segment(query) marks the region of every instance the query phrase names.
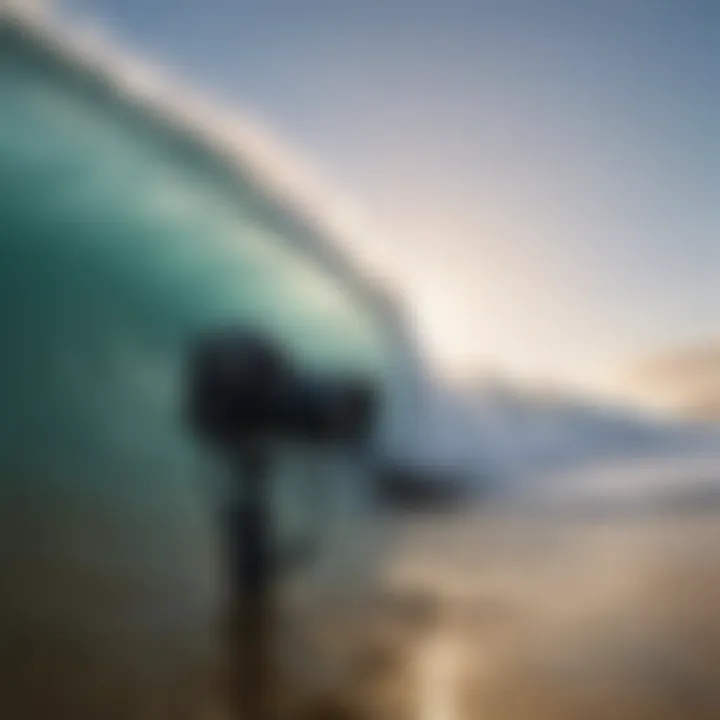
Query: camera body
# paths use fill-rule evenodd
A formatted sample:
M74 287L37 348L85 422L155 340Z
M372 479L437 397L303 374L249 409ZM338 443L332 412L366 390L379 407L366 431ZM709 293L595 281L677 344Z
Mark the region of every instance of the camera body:
M188 413L196 432L212 445L230 450L260 440L292 440L314 444L361 444L370 438L378 408L377 393L372 383L365 379L346 375L333 376L298 372L282 349L266 338L241 329L228 329L200 338L191 357Z

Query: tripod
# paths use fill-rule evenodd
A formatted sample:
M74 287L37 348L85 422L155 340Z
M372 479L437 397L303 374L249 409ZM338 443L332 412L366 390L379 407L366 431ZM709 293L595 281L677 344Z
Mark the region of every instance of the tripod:
M231 626L230 689L237 716L251 720L275 720L276 680L273 636L278 626L277 610L278 564L275 556L272 506L270 494L271 457L278 441L291 439L321 449L362 445L371 436L378 404L374 383L355 377L301 373L281 349L266 339L240 329L226 328L208 336L195 347L190 368L187 416L198 435L230 462L238 481L235 495L225 510L224 526L231 581Z

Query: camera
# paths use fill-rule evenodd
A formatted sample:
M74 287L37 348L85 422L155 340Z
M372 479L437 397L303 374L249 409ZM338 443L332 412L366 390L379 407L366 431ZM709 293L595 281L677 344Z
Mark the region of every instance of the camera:
M374 384L366 378L353 376L300 372L281 347L262 335L237 328L210 333L199 340L191 353L188 409L190 420L198 434L211 444L230 450L261 439L290 440L311 443L362 443L370 438L378 408L378 393Z

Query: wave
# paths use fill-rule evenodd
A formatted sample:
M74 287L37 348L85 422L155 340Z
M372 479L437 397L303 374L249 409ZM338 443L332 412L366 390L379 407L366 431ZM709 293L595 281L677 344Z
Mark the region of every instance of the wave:
M0 26L16 43L34 46L42 51L56 67L87 83L93 83L107 101L118 100L142 115L145 122L154 124L184 143L193 143L217 169L244 185L248 182L261 191L303 239L304 250L334 272L367 299L386 305L387 286L380 291L379 282L389 271L386 263L367 252L367 238L384 235L353 202L324 180L318 170L282 143L265 122L261 122L248 110L224 109L218 99L204 97L199 90L189 88L154 62L126 49L115 41L107 29L93 21L75 18L71 20L51 10L46 3L7 2L0 4Z
M337 201L315 196L306 177L293 182L297 169L254 124L230 121L152 74L146 65L75 25L69 28L45 14L5 8L0 23L0 323L0 546L13 549L0 562L0 586L11 589L0 600L0 624L18 627L2 650L2 660L36 644L41 655L59 632L70 638L67 657L127 658L129 674L146 662L156 669L199 658L207 645L225 589L215 515L224 488L225 470L194 446L181 418L185 355L194 333L230 321L261 325L309 362L382 373L397 349L387 347L387 335L397 332L395 305L345 250L350 241L336 233ZM346 536L363 511L353 506L351 518L324 545L346 564L362 565L367 544ZM283 514L288 526L315 521L312 492L297 492L305 505ZM56 659L44 669L53 674L64 661ZM286 510L296 498L282 497Z

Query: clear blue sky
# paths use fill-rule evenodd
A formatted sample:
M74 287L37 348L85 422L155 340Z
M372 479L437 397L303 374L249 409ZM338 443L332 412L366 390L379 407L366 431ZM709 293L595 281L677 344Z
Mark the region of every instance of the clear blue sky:
M106 23L126 44L170 67L188 83L267 118L279 135L325 170L343 189L356 196L392 237L394 271L415 309L420 327L438 361L452 372L495 367L512 374L597 387L634 360L662 348L720 339L720 4L711 0L406 0L75 0L64 3Z

